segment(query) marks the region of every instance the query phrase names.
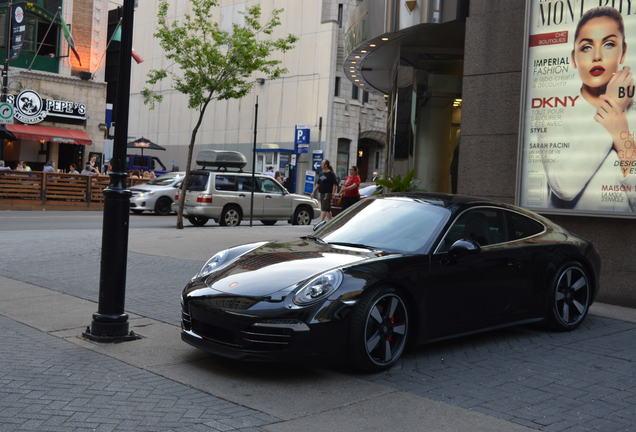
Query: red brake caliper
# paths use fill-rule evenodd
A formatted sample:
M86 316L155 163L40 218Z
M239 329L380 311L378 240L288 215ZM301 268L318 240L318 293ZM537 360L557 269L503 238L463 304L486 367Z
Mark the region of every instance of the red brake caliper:
M389 324L393 325L397 322L396 321L395 317L388 317L390 318L388 320ZM387 336L387 341L389 342L393 342L394 337L393 333L392 333Z

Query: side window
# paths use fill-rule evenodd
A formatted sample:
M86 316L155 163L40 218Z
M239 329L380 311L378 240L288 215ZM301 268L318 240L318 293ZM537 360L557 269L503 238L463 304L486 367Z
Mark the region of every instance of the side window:
M501 243L506 241L506 234L503 213L497 209L489 208L477 208L465 212L455 221L448 231L439 250L442 252L448 251L454 242L460 239L472 240L478 243L481 247L494 244Z
M530 218L515 212L506 212L508 223L509 240L517 240L537 234L544 230L544 226L540 223Z
M264 193L277 194L283 194L282 190L275 180L268 178L261 178L260 181L260 191Z
M252 187L252 179L250 175L250 177L244 176L238 176L237 179L237 190L240 191L252 192L253 188Z
M236 176L230 175L221 175L217 174L215 178L215 189L219 191L236 191L237 189L236 180Z

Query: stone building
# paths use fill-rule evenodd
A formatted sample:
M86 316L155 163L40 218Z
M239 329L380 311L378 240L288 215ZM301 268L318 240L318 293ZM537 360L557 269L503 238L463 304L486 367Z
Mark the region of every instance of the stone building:
M6 126L7 132L0 147L0 156L13 168L21 159L35 170L41 169L47 160L52 160L59 169L66 170L73 162L79 169L92 152L101 158L103 147L106 87L104 80L103 64L100 63L106 49L106 20L108 9L108 0L39 0L25 4L24 25L23 45L19 56L11 61L8 85L8 101L14 104L15 114L14 122ZM63 35L62 22L69 23L79 57L75 57ZM6 53L6 1L0 19L3 24L0 33L3 48L0 52L0 58L4 60Z
M634 227L633 173L622 175L614 165L633 166L626 155L613 156L612 137L603 131L591 115L579 118L573 104L587 104L580 95L581 81L579 69L574 68L574 46L577 24L585 13L599 4L612 7L622 16L627 48L636 44L636 10L630 2L612 1L595 2L546 0L361 0L346 26L350 47L347 51L344 72L352 83L373 87L390 95L387 127L389 131L388 168L390 172L403 174L407 169L415 169L420 186L430 191L457 192L521 205L546 215L556 222L595 243L603 262L598 300L632 307L636 306L636 290L631 262L636 250L636 231ZM603 146L601 156L613 166L598 162L591 180L581 182L583 189L567 196L552 179L558 167L563 182L575 183L596 149ZM611 172L603 177L613 179L602 184L594 183L602 169ZM619 66L636 66L629 50ZM582 150L570 150L591 140L591 145ZM560 166L549 167L569 152ZM631 132L620 136L632 137L626 144L634 145Z

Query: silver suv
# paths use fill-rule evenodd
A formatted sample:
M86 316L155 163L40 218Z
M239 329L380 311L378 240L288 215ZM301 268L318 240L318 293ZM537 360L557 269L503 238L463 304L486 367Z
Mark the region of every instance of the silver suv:
M236 226L240 224L242 219L250 217L250 206L252 187L252 173L215 171L205 169L192 171L186 194L184 206L184 214L191 223L196 226L203 226L211 219L223 226ZM271 177L257 173L254 178L256 185L254 192L254 219L259 220L266 225L273 225L279 220L286 220L296 225L307 225L321 213L318 201L303 195L290 193L275 180Z

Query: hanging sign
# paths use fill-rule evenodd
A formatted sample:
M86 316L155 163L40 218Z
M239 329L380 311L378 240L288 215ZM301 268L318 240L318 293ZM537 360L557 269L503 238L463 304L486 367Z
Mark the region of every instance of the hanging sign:
M12 34L11 41L10 60L13 60L19 57L23 44L23 39L26 28L25 21L25 16L24 3L13 4L12 17Z
M15 107L15 119L26 124L33 124L41 122L45 120L50 121L72 123L85 122L87 109L85 104L69 101L42 98L36 91L27 89L16 95L7 95L7 102L11 104Z

